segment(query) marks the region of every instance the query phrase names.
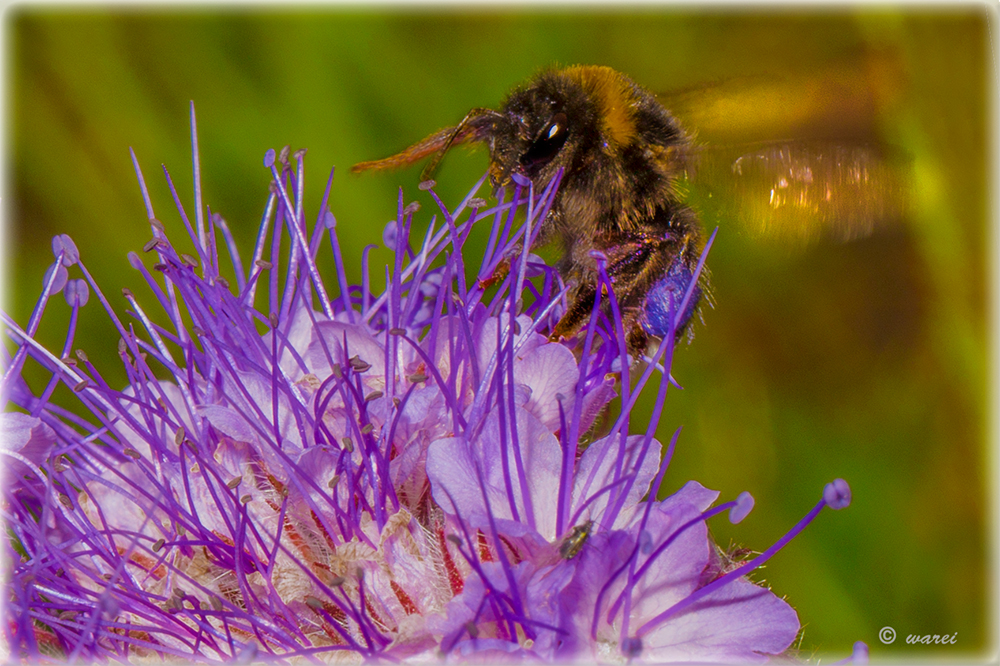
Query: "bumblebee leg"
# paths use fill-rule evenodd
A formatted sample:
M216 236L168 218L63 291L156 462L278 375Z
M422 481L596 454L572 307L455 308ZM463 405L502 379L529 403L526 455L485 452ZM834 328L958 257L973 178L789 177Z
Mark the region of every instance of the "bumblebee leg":
M510 272L510 259L505 257L497 266L493 273L489 277L478 280L478 285L481 289L486 290L499 282Z
M639 356L646 353L649 345L649 336L642 327L637 322L627 334L627 347L630 354L634 356Z
M562 316L553 329L549 337L549 341L557 341L563 337L568 337L575 333L589 316L593 308L596 295L596 289L592 280L579 285L572 296L567 310Z
M630 352L637 356L645 351L650 336L661 338L673 328L676 338L683 334L697 306L706 284L696 285L691 297L682 314L678 314L697 265L700 236L696 229L689 228L682 234L679 229L649 230L598 239L608 261L606 272L612 284ZM590 275L573 295L569 307L552 332L550 339L557 340L561 337L567 337L579 329L592 310L596 296L596 276ZM603 311L610 317L612 312L603 293Z

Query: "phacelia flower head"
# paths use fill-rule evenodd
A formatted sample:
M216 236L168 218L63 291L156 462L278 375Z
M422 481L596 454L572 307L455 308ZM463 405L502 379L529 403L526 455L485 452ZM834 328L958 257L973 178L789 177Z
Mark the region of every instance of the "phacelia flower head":
M371 288L369 250L362 253L363 284L348 285L338 233L325 196L311 226L303 206L304 153L267 153L272 182L253 256L245 264L223 218L206 212L197 183L193 218L175 194L174 205L198 254L179 254L153 210L137 160L135 166L153 236L144 251L128 258L154 295L155 317L126 289L124 313L95 284L71 239L58 236L38 307L25 327L2 315L11 351L3 358L3 413L6 645L14 658L32 661L365 661L763 661L789 649L800 629L790 604L745 577L826 507L846 507L850 489L838 479L792 533L756 558L737 565L722 558L707 532L706 519L725 510L736 523L753 507L748 493L716 506L718 494L693 481L665 500L656 499L678 437L663 448L653 435L669 385L673 330L646 363L634 363L626 350L610 281L597 258L602 290L589 322L573 340L551 341L547 334L563 309L567 290L558 274L528 251L558 189L558 177L539 193L523 182L490 206L475 192L451 210L430 190L439 210L423 234L414 232L415 207L399 199L397 219L382 234L395 259L376 273L387 285L379 294ZM128 386L110 386L74 341L75 320L92 291L115 325ZM60 291L73 312L64 346L53 352L34 339L45 309ZM629 415L639 393L657 390L655 417L633 433ZM488 236L486 255L473 264L464 244L477 229ZM45 387L30 387L21 372L31 362L49 373ZM68 411L50 399L59 384L68 385L79 405ZM327 281L317 267L320 253L331 253L337 276ZM692 295L657 320L681 322ZM228 253L235 285L221 275L220 248ZM598 421L615 395L622 399L619 414Z

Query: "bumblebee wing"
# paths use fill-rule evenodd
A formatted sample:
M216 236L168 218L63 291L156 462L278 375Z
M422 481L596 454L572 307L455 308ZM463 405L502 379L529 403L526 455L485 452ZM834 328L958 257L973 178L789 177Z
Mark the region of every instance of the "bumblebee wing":
M659 100L680 122L685 129L696 133L700 140L719 145L765 140L781 140L789 138L877 138L889 112L905 103L904 94L907 79L906 68L899 53L889 50L866 50L818 67L783 67L783 75L742 75L700 84L658 95Z
M767 142L743 149L703 150L692 163L688 173L695 202L710 217L735 220L754 237L784 241L794 245L803 245L822 238L846 241L866 236L879 227L898 223L905 217L909 186L909 162L890 147L875 144L817 140Z
M700 142L725 148L696 149L685 166L691 178L678 184L689 189L689 201L702 212L707 227L735 218L751 235L785 241L785 245L803 244L822 237L844 240L857 238L904 218L910 185L910 161L876 139L887 113L901 104L907 76L897 52L872 50L832 62L822 68L790 69L786 76L743 76L702 84L659 96L660 100Z

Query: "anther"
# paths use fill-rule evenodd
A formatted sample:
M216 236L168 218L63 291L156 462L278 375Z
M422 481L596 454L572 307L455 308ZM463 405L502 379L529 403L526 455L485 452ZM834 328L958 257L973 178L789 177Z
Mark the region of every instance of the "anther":
M837 510L848 507L851 501L851 492L848 483L842 479L836 479L825 486L823 495L825 503L832 509Z
M750 513L754 506L754 499L747 491L743 491L735 500L735 505L729 510L729 519L732 524L738 524Z
M523 187L528 187L531 183L530 179L523 175L515 172L511 174L511 180L517 185Z
M350 357L349 362L353 370L357 372L361 373L365 372L371 368L371 365L363 360L357 355Z

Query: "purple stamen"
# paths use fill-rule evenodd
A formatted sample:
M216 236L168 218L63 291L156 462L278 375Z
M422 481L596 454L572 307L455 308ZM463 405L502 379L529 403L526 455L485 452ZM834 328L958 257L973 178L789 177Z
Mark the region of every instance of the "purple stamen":
M843 501L845 494L849 504L850 491L845 481L839 479L824 488L824 498L798 523L785 535L760 555L730 572L718 578L658 615L638 629L636 635L641 637L670 617L679 613L713 591L761 566L799 534L820 512L826 505L835 510L847 506ZM833 500L832 504L828 499Z
M192 100L190 107L191 140L194 189L194 200L196 224L198 232L196 240L196 246L200 252L207 252L207 243L204 219L201 182L200 153L198 146L198 138L196 128L196 120L194 103ZM202 275L207 276L208 265L205 261Z

